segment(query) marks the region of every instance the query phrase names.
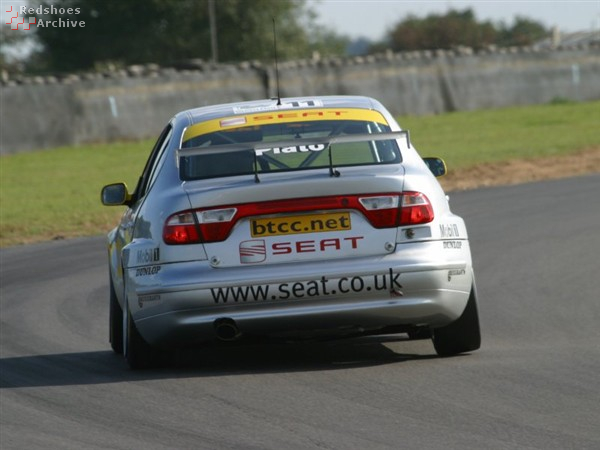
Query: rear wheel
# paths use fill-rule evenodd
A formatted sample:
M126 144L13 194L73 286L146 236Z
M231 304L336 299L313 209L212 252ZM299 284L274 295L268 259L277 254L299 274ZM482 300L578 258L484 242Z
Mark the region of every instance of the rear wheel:
M125 329L124 350L125 357L131 369L135 370L153 368L163 365L167 361L163 353L146 342L139 333L128 307L126 307Z
M455 321L444 327L434 329L432 339L436 351L439 356L450 356L466 352L474 351L480 348L481 340L477 304L477 297L475 285L473 285L471 291L466 307L461 316Z
M118 354L123 354L123 311L118 301L112 280L112 277L109 276L110 292L109 317L109 341L114 352Z
M410 340L418 340L431 339L432 335L431 330L427 327L415 327L415 328L408 331L407 334Z

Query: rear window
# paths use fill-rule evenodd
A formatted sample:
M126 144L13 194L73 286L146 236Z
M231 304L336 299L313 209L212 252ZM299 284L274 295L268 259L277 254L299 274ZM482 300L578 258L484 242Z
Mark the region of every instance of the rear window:
M180 172L182 180L192 180L250 174L258 174L276 172L362 165L395 164L401 161L400 151L395 140L383 140L371 141L362 139L356 142L346 139L341 143L329 142L336 136L364 135L390 132L390 128L376 112L366 111L368 118L378 120L342 120L329 117L325 120L308 120L304 117L300 120L278 121L274 123L254 124L258 121L247 120L253 124L246 126L211 130L205 126L199 131L209 131L193 136L186 132L181 149L198 149L188 156L181 152L180 165ZM235 123L236 118L219 120L219 124Z

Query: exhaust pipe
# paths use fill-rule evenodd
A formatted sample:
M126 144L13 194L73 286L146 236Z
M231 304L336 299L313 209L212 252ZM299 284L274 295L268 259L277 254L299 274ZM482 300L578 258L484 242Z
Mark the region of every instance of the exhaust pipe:
M223 341L234 341L238 339L242 335L238 328L234 320L229 318L222 318L215 320L214 325L217 338Z

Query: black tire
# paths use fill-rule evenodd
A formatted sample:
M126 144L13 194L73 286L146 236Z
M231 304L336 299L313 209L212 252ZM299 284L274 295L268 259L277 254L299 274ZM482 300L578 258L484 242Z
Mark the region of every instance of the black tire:
M461 353L470 352L479 349L481 344L481 338L479 321L477 303L477 297L475 285L473 285L466 307L461 316L455 321L444 327L434 329L432 339L436 353L441 357L457 355Z
M146 342L139 333L130 313L128 310L126 321L127 334L125 342L125 357L130 368L134 370L146 369L159 367L166 363L166 355Z
M123 354L123 311L118 301L112 280L112 279L109 275L110 293L109 316L109 341L113 351L118 354Z
M430 329L426 327L417 327L413 329L408 331L407 334L410 340L420 340L431 339L432 337L432 333Z

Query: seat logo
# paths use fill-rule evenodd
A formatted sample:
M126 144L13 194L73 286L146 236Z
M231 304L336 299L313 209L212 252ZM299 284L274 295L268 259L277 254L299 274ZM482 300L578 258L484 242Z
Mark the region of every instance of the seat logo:
M246 241L242 241L239 246L240 262L244 264L260 263L266 260L266 245L264 240L248 240Z

